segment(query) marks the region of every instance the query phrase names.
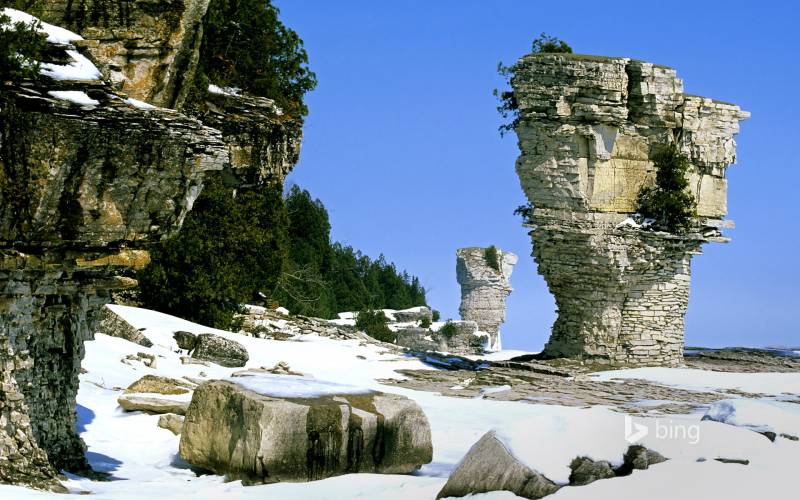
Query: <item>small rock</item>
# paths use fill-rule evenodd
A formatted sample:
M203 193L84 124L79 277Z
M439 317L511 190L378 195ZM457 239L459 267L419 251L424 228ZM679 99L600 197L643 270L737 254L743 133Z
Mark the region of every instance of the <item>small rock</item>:
M210 362L202 360L198 359L195 359L189 356L181 356L180 359L182 364L195 364L205 366L210 366Z
M122 394L117 400L120 406L126 411L142 411L156 414L175 413L180 415L184 415L189 405L189 401L178 400L165 397L148 396L147 394L138 393Z
M243 367L249 359L249 355L245 347L241 344L235 341L213 334L205 333L198 336L196 345L191 355L192 358L206 360L227 367Z
M162 428L169 430L176 435L180 435L182 431L184 421L184 417L180 415L172 413L160 415L157 425Z
M749 460L745 459L738 459L720 458L716 458L715 460L722 463L729 464L734 464L749 465Z
M183 331L175 331L173 336L179 348L185 350L191 351L195 348L197 341L197 336L191 332Z
M183 380L153 375L146 375L132 384L125 390L125 394L138 393L154 393L166 395L170 395L185 394L191 392L196 386L196 384Z
M614 477L616 476L609 462L605 461L595 461L587 457L577 457L571 462L570 467L572 471L569 478L570 485L577 486L586 485L598 480Z

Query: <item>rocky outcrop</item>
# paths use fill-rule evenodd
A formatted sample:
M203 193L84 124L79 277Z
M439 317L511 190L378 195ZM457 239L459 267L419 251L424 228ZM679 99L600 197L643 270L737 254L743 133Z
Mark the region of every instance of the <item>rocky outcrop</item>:
M196 67L203 32L202 21L210 0L179 0L167 2L109 2L101 0L89 0L78 2L70 0L44 0L42 4L41 20L75 31L85 39L76 44L86 51L94 61L99 62L105 77L116 89L138 99L162 107L179 108L189 89L185 82L191 80Z
M461 302L459 310L462 319L476 322L480 330L489 334L488 350L500 350L501 346L499 327L505 320L505 300L512 290L509 281L514 266L519 258L514 254L491 247L496 253L496 261L489 262L492 257L489 248L470 247L457 249L457 280L461 287Z
M0 393L0 457L0 478L12 482L27 482L22 478L53 473L47 461L56 469L86 470L83 445L75 431L75 398L84 342L97 330L102 305L109 300L111 290L135 287L136 281L119 275L119 271L144 266L150 258L142 246L175 233L200 190L203 170L222 168L228 155L219 133L179 114L163 110L143 110L129 104L99 83L78 86L96 105L81 105L46 94L46 89L29 86L5 87L0 98L0 279L0 378L2 382Z
M213 334L206 333L198 335L194 349L191 354L192 358L208 361L227 367L243 367L249 359L249 355L247 350L241 343Z
M55 470L85 471L88 467L82 443L75 432L75 396L84 341L95 331L118 326L108 324L98 329L102 307L116 291L135 288L129 272L149 263L147 245L175 235L200 192L205 171L220 171L227 183L242 189L282 180L298 159L301 121L284 115L271 100L244 95L210 94L194 113L199 121L167 108L181 109L194 81L208 0L178 0L174 2L117 2L48 0L38 3L43 20L72 29L84 37L70 36L70 45L52 46L46 53L50 63L62 65L71 59L86 68L96 64L99 69L74 78L76 66L52 79L3 88L0 97L0 457L0 481L57 487ZM146 342L129 331L123 334L146 346Z
M180 456L191 464L249 483L266 483L284 481L309 481L351 472L388 473L392 474L412 472L432 459L431 434L427 419L416 403L402 396L374 392L354 393L317 389L306 379L312 389L281 397L265 395L228 381L214 381L203 384L196 389L184 421L180 444ZM273 389L299 383L293 375L284 382L267 379L264 387ZM255 375L241 380L259 378Z
M684 318L688 302L690 262L704 243L728 241L719 232L727 223L722 220L727 210L725 169L735 160L734 136L739 130L739 122L749 115L734 105L683 93L683 85L673 69L631 59L558 54L531 54L518 61L512 83L521 118L516 129L521 152L516 168L523 190L533 207L528 220L533 241L533 255L556 301L559 313L543 355L547 357L580 357L597 361L644 365L676 365L682 363ZM642 186L653 184L655 174L651 157L656 148L674 142L693 164L688 177L697 205L695 230L679 235L647 230L627 220L636 210L636 196Z
M175 435L180 435L182 432L184 417L180 415L172 413L168 413L160 416L157 425L161 428L168 430Z
M152 347L152 342L139 330L118 315L107 306L103 306L100 311L100 321L98 331L105 334L127 340L145 347Z

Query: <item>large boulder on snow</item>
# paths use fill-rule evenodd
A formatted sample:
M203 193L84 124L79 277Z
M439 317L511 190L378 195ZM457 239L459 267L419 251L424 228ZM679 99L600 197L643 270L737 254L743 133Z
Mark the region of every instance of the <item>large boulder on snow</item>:
M556 492L560 487L513 456L494 431L490 431L474 444L450 476L446 484L438 494L437 498L466 496L471 494L484 493L495 491L509 491L524 498L537 499Z
M249 355L247 349L240 343L215 334L205 333L197 336L195 346L191 356L197 359L209 361L227 367L243 367L249 359Z
M236 378L236 382L217 380L202 384L196 390L186 414L180 441L180 456L189 463L250 484L286 481L309 481L347 473L410 473L432 460L431 432L426 416L415 402L403 396L365 391L294 376L268 376L263 374Z
M100 321L98 331L104 334L124 339L140 345L144 347L152 347L152 342L144 335L142 331L136 328L106 305L101 308L100 317Z

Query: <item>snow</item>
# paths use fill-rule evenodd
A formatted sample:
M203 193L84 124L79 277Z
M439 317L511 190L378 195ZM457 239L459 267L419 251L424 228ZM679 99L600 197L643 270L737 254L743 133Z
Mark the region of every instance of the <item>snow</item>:
M60 65L49 63L42 63L40 73L55 80L93 81L101 78L101 73L91 61L76 50L67 50L66 52L72 60L68 65Z
M259 374L257 375L238 376L225 379L244 388L262 395L283 398L315 398L340 394L364 394L372 392L371 390L361 387L316 380L312 378L285 375Z
M277 307L275 310L275 312L283 315L288 315L290 314L289 310L283 307Z
M716 402L711 405L703 418L736 426L744 427L761 432L768 431L788 434L794 436L800 436L800 408L798 404L764 400L738 399L730 399Z
M27 13L17 10L8 8L0 9L5 14L11 18L12 23L21 22L28 24L36 22L41 22L41 25L37 31L47 34L47 42L57 44L68 44L73 41L78 40L84 40L81 36L63 28L46 23L41 21L37 18Z
M80 105L86 105L90 106L99 105L98 101L91 98L83 91L48 91L48 94L58 99L65 100Z
M513 454L555 481L566 482L569 462L578 454L619 463L627 446L626 415L603 407L581 408L475 398L456 398L381 384L381 379L402 378L397 369L433 369L416 358L397 354L375 345L353 340L335 340L315 335L299 335L292 341L260 339L217 330L152 311L122 306L109 306L155 343L150 349L99 332L87 345L77 400L78 429L88 446L88 458L96 469L111 473L113 480L101 482L74 476L64 483L75 493L83 491L100 500L152 498L166 499L347 498L434 498L458 462L481 436L494 428ZM416 400L430 421L434 453L433 462L412 475L353 474L309 483L288 483L243 487L239 481L226 482L222 476L195 474L178 456L179 437L157 426L158 416L139 412L123 413L116 401L123 389L146 374L205 379L226 379L241 384L254 384L258 390L274 394L281 390L294 395L349 387L360 391L375 390L401 394ZM672 460L624 478L600 481L587 486L563 489L551 498L697 498L744 498L738 495L759 493L766 498L785 498L795 487L796 465L800 459L800 444L781 438L774 443L749 429L703 419L703 411L688 415L671 415L667 418L635 417L631 421L650 431L639 441ZM180 363L180 353L172 336L175 330L217 334L243 343L251 356L246 368L270 367L282 360L306 376L276 376L230 377L241 369ZM61 496L10 486L0 486L0 498L57 499ZM140 351L157 356L157 369L120 363L120 359ZM750 459L750 466L717 463L713 458ZM514 498L505 491L480 496L486 498ZM724 374L748 379L760 374ZM671 430L669 436L661 436L661 429ZM521 353L499 352L498 357ZM697 429L681 435L680 429Z
M129 97L124 102L133 106L141 109L148 110L157 109L156 107L148 103Z
M624 227L640 228L643 227L632 218L628 217L618 224L616 226L617 229Z
M209 84L208 91L212 93L217 94L232 96L239 96L241 89L234 87L226 87L222 88L214 84Z
M590 375L596 380L607 381L623 379L639 379L646 380L656 383L696 391L735 390L749 393L776 396L785 394L800 395L800 373L738 373L718 372L686 368L660 368L654 367L604 371Z

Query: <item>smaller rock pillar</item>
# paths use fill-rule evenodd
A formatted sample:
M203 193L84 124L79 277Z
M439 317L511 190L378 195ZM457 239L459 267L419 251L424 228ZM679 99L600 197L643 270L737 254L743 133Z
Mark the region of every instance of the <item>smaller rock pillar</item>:
M480 330L490 335L487 350L501 350L499 330L500 324L505 321L505 299L513 291L509 280L518 258L515 254L492 247L468 247L457 250L457 279L461 287L461 302L459 310L462 320L477 322Z

